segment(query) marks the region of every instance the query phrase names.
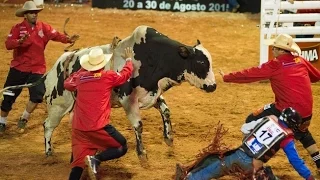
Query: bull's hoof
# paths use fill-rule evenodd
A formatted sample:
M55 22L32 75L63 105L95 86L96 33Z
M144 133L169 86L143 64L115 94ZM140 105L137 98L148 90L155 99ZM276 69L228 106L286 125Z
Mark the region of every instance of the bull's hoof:
M165 138L164 139L165 143L169 146L173 146L173 139Z
M168 157L174 157L175 155L175 153L174 146L170 146L166 154Z
M53 152L51 151L49 151L45 153L47 158L48 157L49 157L53 155Z
M141 154L138 156L140 161L141 166L144 168L148 168L149 167L147 154L145 150L143 150L142 154Z
M21 128L17 129L17 131L19 134L23 134L27 131L24 129L19 129Z

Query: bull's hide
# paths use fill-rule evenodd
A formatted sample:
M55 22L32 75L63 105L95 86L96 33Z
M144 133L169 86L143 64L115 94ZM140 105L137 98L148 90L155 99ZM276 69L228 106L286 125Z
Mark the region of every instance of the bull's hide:
M167 144L172 145L172 130L170 118L170 112L161 94L173 86L178 85L185 81L189 82L192 85L207 92L213 92L216 87L215 78L212 69L212 61L210 53L199 42L194 46L188 46L169 38L151 27L143 26L139 26L134 30L132 34L121 41L113 49L113 44L109 44L100 46L105 53L113 53L113 59L106 65L106 69L112 69L119 72L125 64L123 57L125 47L133 47L135 54L133 62L134 66L134 71L132 77L124 84L118 87L114 88L112 96L113 105L122 106L124 109L134 129L137 145L137 154L142 158L146 157L146 152L144 149L141 136L142 130L142 124L139 109L153 107L159 110L164 124L164 138ZM46 153L48 155L52 154L51 138L54 128L57 127L64 115L72 110L75 96L71 92L64 90L63 83L66 75L76 71L80 69L79 59L83 54L88 54L92 46L79 51L63 53L45 77L45 82L46 92L45 97L48 108L48 116L44 122Z

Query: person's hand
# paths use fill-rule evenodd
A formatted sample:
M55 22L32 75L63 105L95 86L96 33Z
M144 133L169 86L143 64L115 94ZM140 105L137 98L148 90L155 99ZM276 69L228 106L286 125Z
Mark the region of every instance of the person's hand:
M23 34L25 35L18 40L19 44L21 44L31 35L29 33L25 33L27 34Z
M68 42L73 43L81 37L77 34L74 34L76 35L72 35L71 37L68 37Z
M125 53L123 57L125 60L130 59L132 60L134 56L134 52L132 47L129 47L125 48Z

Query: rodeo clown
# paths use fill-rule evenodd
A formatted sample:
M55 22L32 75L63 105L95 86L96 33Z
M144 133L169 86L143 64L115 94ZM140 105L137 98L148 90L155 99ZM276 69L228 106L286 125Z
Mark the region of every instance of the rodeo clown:
M278 178L274 176L270 167L264 168L262 163L265 163L274 156L277 151L281 148L283 149L290 163L299 174L302 177L307 180L313 180L315 179L308 168L298 154L295 148L294 141L294 133L302 122L300 114L290 107L283 110L279 118L273 115L264 117L252 122L244 124L241 128L241 131L246 135L240 147L232 150L220 150L223 145L216 141L221 138L221 132L216 131L215 140L199 154L197 160L190 165L186 166L177 163L175 180L206 180L218 178L228 175L234 175L241 179L246 179L262 180L266 179L273 180L277 180Z

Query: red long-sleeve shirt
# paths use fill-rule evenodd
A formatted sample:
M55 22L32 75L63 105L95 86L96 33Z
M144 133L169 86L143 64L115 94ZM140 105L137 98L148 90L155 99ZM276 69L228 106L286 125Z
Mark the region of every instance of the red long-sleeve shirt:
M13 50L13 59L10 66L20 71L25 72L30 72L38 74L44 74L46 71L46 65L44 53L45 48L49 40L57 41L64 43L69 43L67 36L58 32L49 25L42 22L37 22L33 29L30 24L25 20L20 23L13 26L9 34L5 43L7 50ZM27 33L31 35L21 44L18 43L19 39Z
M131 61L127 61L125 65L122 70L118 73L112 70L106 71L102 70L91 72L81 69L77 72L73 73L70 77L65 80L64 85L65 89L72 91L77 91L77 96L72 123L72 128L77 129L83 131L94 131L102 128L109 123L109 118L111 110L111 104L110 100L113 87L118 86L126 82L130 77L132 73L133 66Z
M273 60L269 61L265 63L260 66L251 68L236 72L231 73L224 76L223 79L225 82L242 83L247 83L270 79L272 89L275 95L275 104L277 109L281 111L285 108L292 107L300 113L302 117L306 117L312 114L313 99L311 87L311 82L316 82L320 80L320 71L313 66L312 64L301 57L297 57L290 54L286 54L280 56Z

